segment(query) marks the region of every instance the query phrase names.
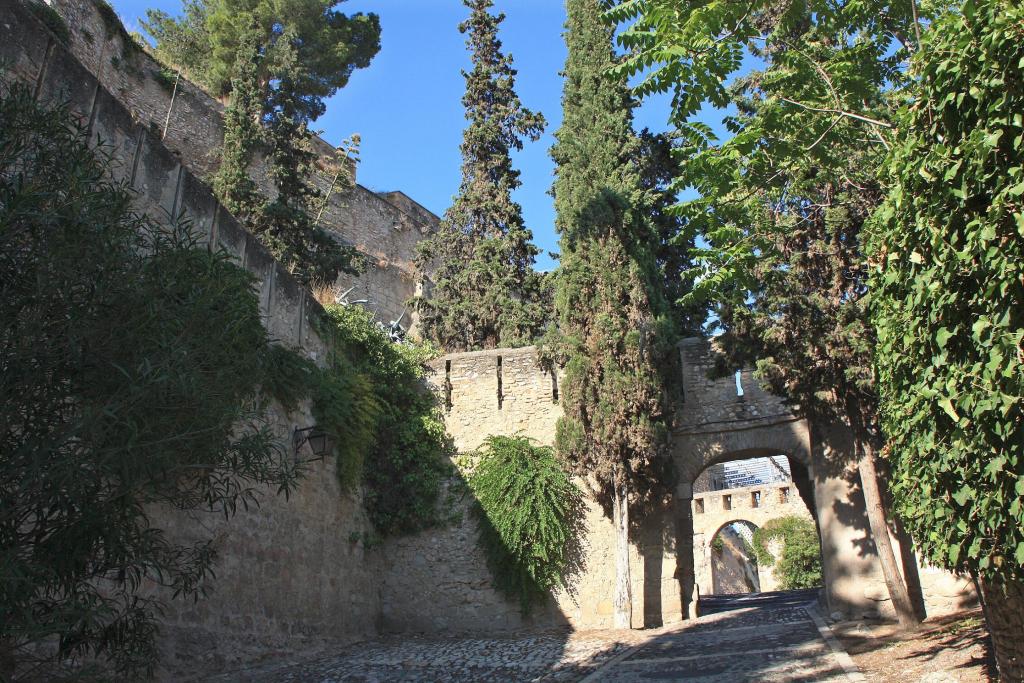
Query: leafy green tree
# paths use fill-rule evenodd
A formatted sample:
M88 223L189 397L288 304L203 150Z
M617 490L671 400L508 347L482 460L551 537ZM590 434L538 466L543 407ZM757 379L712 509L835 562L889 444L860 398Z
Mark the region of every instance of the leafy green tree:
M571 578L582 569L580 542L585 531L584 517L585 509L582 494L562 467L551 448L537 446L524 437L490 436L478 454L479 460L469 478L469 484L478 504L475 509L479 524L481 544L498 587L511 597L518 598L524 612L548 599L552 591L560 589L571 590Z
M638 142L632 128L632 102L623 79L609 79L605 73L614 63L611 28L600 20L600 0L568 0L567 41L568 55L564 73L563 120L552 155L556 163L555 202L562 260L556 279L556 307L559 329L556 352L566 364L563 399L564 413L557 426L556 444L559 455L574 474L585 479L599 499L610 505L616 533L616 586L614 599L616 627L631 627L631 603L628 559L629 507L642 505L644 494L663 483L660 450L666 437L663 381L657 366L673 335L657 262L658 234L646 215L647 194L643 190L637 162Z
M211 81L210 68L210 54L211 50L210 37L206 23L208 11L205 0L184 0L181 17L174 17L160 10L148 9L146 19L139 22L141 26L155 41L155 54L162 62L180 68L191 80L208 87Z
M153 670L158 660L156 619L163 598L139 587L151 582L178 598L198 598L216 555L212 538L191 545L174 542L151 523L153 511L162 508L233 514L238 505L253 502L257 485L291 491L299 472L264 420L264 386L275 384L272 359L291 352L270 348L250 274L234 265L228 256L193 243L184 226L169 231L132 212L133 192L105 176L110 161L64 108L44 109L35 103L30 89L16 84L0 92L0 431L0 679L60 677L62 667L107 660L119 679L137 680Z
M822 581L821 552L817 529L813 522L805 518L790 515L770 520L753 533L753 549L759 565L771 568L782 589L787 590L821 587ZM782 544L782 550L778 557L772 554L770 546L775 540Z
M873 365L874 336L867 313L863 227L885 194L879 171L894 134L893 96L909 82L903 64L918 45L919 22L913 4L811 2L792 5L768 0L743 5L720 0L683 7L663 0L625 0L609 12L618 21L636 20L622 35L630 54L616 73L648 72L636 89L640 94L673 91L673 119L681 139L679 187L693 187L701 196L679 207L688 228L702 235L708 246L695 251L694 290L685 300L710 303L731 366L756 361L760 378L821 430L837 424L851 432L872 535L894 607L904 626L918 621L893 553L876 456L883 443ZM723 117L732 138L721 143L696 115L704 105L736 107L737 114ZM745 55L757 59L762 67L738 77Z
M901 132L888 166L892 187L871 233L873 318L878 333L877 361L885 427L898 509L930 562L979 578L1001 680L1024 680L1024 652L1020 616L1024 611L1024 329L1024 79L1024 11L1018 3L997 0L969 0L960 11L941 18L927 34L913 69L918 80L911 106L900 120Z
M304 284L331 284L343 272L358 272L360 261L354 248L343 244L318 225L313 215L316 205L325 201L320 192L310 181L320 157L312 150L312 135L295 74L301 73L305 66L298 61L298 51L292 51L290 61L283 60L273 83L259 85L259 74L266 52L259 42L259 34L255 22L240 44L231 102L226 110L223 154L220 167L213 180L215 192L227 208L244 222L254 235ZM250 174L254 157L263 155L268 178L275 188L271 199L265 196ZM351 185L351 177L344 162L339 177L343 185Z
M300 96L297 105L305 119L314 120L323 112L323 101L346 84L354 69L367 67L380 48L380 25L377 15L359 13L347 15L335 9L345 0L189 0L182 17L176 18L151 9L143 26L155 40L158 55L188 71L216 94L228 94L239 69L240 48L247 39L246 35L255 28L263 56L258 72L258 82L263 89L294 61L303 65L301 72L294 75L294 89Z
M458 28L467 35L473 69L463 73L467 86L462 100L469 122L462 141L462 179L456 200L446 213L438 232L421 245L416 262L422 271L431 271L433 284L429 298L416 299L423 335L450 351L528 344L538 336L547 317L542 292L542 277L532 269L539 250L531 243L532 235L523 222L521 207L512 199L512 192L520 186L519 171L513 168L510 151L523 149L523 139L538 140L544 128L544 117L523 107L515 91L515 75L512 58L502 52L497 30L505 15L491 14L492 0L463 0L472 13Z

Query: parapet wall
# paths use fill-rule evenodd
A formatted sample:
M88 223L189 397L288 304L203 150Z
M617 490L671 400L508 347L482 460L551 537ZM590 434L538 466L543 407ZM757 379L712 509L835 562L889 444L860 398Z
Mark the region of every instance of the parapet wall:
M148 129L197 177L208 180L218 167L223 139L223 105L183 77L175 81L175 72L169 72L131 40L117 18L92 0L50 0L50 4L64 17L71 34L68 49L130 113L132 118ZM343 289L353 288L350 300L365 299L383 322L399 318L407 300L416 294L417 274L413 265L417 243L436 229L439 218L399 191L377 194L359 185L347 192L331 191L337 151L326 141L316 136L313 146L324 163L313 181L327 199L320 222L342 242L354 246L367 256L368 270L360 276L342 275L337 284ZM265 172L260 159L255 161L252 175L265 184Z
M342 643L374 634L379 613L379 558L350 540L371 531L359 498L341 492L333 461L316 463L288 501L269 489L256 489L260 507L250 507L226 522L222 515L153 510L153 523L181 541L215 538L220 558L208 598L194 604L183 600L169 601L161 647L172 679L249 660L262 653L301 648L320 642ZM102 141L113 156L112 174L138 191L137 209L158 221L179 213L191 218L202 240L212 248L223 248L256 278L261 314L273 340L300 349L315 361L323 358L325 349L310 323L320 306L213 197L209 189L164 146L150 127L139 121L19 3L6 3L0 19L0 62L6 66L3 78L32 85L42 102L64 102L88 128L92 141ZM277 407L266 416L286 444L293 428L314 423L307 410L286 414Z
M615 582L614 527L596 502L587 502L584 571L574 583L574 594L561 593L529 619L522 618L517 605L495 592L484 556L476 545L477 527L470 514L471 495L461 501L462 520L459 524L384 543L383 627L388 631L433 632L439 630L457 630L474 633L516 630L528 626L559 626L579 628L610 628L612 624L612 601ZM460 453L475 451L489 435L524 435L543 445L554 445L555 426L561 413L558 392L558 376L541 367L534 347L449 354L431 362L430 383L445 408L445 423ZM673 529L667 509L654 512L634 537L630 555L634 627L651 627L680 620L680 604L673 539L664 535Z

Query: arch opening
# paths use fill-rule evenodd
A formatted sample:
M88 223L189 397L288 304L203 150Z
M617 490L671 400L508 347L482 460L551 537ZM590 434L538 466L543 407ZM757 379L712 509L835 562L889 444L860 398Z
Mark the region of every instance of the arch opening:
M762 591L760 569L753 547L753 535L758 527L747 520L736 520L723 525L715 532L709 545L709 552L712 595L731 595L747 593L758 593Z

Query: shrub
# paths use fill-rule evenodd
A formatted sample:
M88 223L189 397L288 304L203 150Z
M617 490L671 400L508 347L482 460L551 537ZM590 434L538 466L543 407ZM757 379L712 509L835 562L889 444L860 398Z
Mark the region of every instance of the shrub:
M438 497L441 483L451 471L446 456L453 454L435 398L424 383L424 364L435 352L432 347L392 343L367 310L357 306L327 305L323 331L332 348L328 367L314 396L314 410L318 420L346 449L340 470L344 483L364 482L364 505L377 531L383 536L413 532L435 525L439 520Z
M584 531L584 511L582 494L562 468L551 448L536 446L524 437L490 436L478 455L479 461L469 479L469 484L478 501L475 511L479 524L479 540L498 588L510 597L518 599L524 612L529 612L533 605L541 603L552 590L570 587L570 578L581 570L580 540Z
M771 568L782 589L786 590L816 587L822 585L822 574L819 538L814 523L804 518L791 515L770 520L762 527L756 530L753 537L753 550L760 565ZM769 544L776 540L781 541L783 548L779 557L775 557L769 549Z
M144 582L166 587L176 597L198 597L216 554L210 538L188 545L173 542L150 523L155 506L229 514L255 500L256 485L272 485L287 494L299 474L263 419L262 385L266 384L273 354L261 320L252 276L232 263L227 255L196 246L186 224L165 230L132 211L133 192L106 177L107 156L88 145L88 136L63 107L41 109L26 86L0 88L0 422L0 678L8 679L27 667L107 660L116 677L134 679L151 672L157 659L155 617L161 608L160 597L137 591Z

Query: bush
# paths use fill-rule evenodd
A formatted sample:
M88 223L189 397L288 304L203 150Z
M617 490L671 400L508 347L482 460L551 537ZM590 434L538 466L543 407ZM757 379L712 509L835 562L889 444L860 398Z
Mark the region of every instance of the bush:
M570 588L570 578L581 570L580 540L584 532L584 510L582 494L562 468L551 448L536 446L524 437L490 436L478 455L479 461L469 479L469 484L478 501L475 511L479 524L479 540L498 588L510 597L518 599L524 612L543 601L553 589Z
M215 556L211 539L182 546L151 525L150 514L157 506L228 514L255 500L255 485L270 485L288 493L299 473L264 421L261 386L268 381L273 354L261 321L253 278L223 254L196 247L185 225L165 230L132 211L133 192L106 177L107 156L88 145L88 137L63 107L41 109L25 86L0 89L0 425L0 678L13 678L27 666L107 660L115 677L134 679L151 672L157 659L155 617L162 607L159 597L137 591L144 584L165 586L176 597L198 598Z
M804 518L792 515L770 520L762 527L756 530L753 537L753 550L760 566L771 567L774 575L783 590L818 587L822 584L822 576L820 546L817 530L813 522ZM775 540L781 541L783 548L780 557L775 557L767 547Z
M364 505L377 531L384 536L418 531L439 523L438 499L441 483L452 470L446 457L453 453L436 400L424 383L424 364L435 352L432 347L392 343L366 310L358 306L328 305L322 330L332 347L328 368L314 395L314 411L320 424L345 448L339 468L344 484L364 483Z

